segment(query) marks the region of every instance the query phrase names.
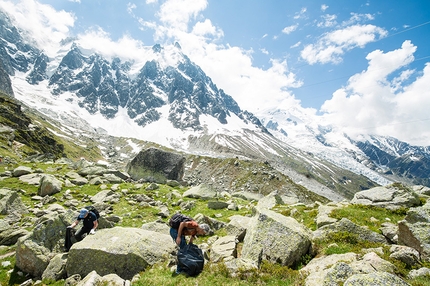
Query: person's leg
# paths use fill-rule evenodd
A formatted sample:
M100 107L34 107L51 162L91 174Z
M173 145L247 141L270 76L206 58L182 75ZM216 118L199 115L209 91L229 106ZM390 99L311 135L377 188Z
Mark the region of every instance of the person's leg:
M178 231L176 229L170 228L170 234L175 244L176 244L176 240L178 233ZM186 241L185 236L182 235L181 237L181 241L179 247L181 249L186 246Z
M178 233L178 231L176 229L170 228L170 234L175 244L176 244L176 240ZM186 246L186 243L185 236L181 236L181 241L179 247L181 249ZM177 265L176 274L178 274L182 272L182 270L177 262Z
M85 229L83 226L80 230L75 233L75 237L77 241L81 241L83 239L83 235L86 234L88 235L91 229Z

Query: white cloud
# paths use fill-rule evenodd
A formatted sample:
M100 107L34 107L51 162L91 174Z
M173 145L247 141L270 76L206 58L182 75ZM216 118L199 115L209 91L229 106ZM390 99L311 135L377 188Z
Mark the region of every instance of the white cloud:
M295 48L300 46L301 45L301 41L300 41L295 44L289 47L291 48Z
M52 6L41 4L34 0L23 0L17 3L6 1L0 1L0 7L10 15L14 15L14 22L17 27L30 32L32 37L39 48L44 49L47 54L49 55L51 51L46 49L53 46L58 46L58 43L63 39L69 36L70 27L73 27L75 19L73 14L63 11L56 11Z
M216 28L216 27L212 25L211 21L209 19L205 19L205 21L196 23L192 30L192 34L199 36L212 36L216 39L223 37L223 31Z
M288 26L283 29L282 32L283 33L288 35L289 34L296 30L298 26L298 24L293 25L289 26Z
M370 14L351 13L351 16L349 20L343 22L342 24L343 26L347 26L359 23L362 23L367 21L374 20L374 16Z
M188 31L188 24L191 19L195 19L199 13L205 9L208 5L207 0L168 0L162 4L160 10L158 14L160 20L164 25L178 30L184 32Z
M108 33L99 28L86 31L86 33L78 35L78 39L77 41L82 48L93 52L96 51L100 54L108 58L113 57L119 57L123 59L130 60L137 60L142 59L143 45L141 41L134 39L127 35L125 35L117 41L113 41Z
M426 64L422 73L413 82L402 89L398 88L399 81L403 82L414 75L412 70L399 71L414 60L413 55L417 48L409 41L405 41L400 48L386 53L376 50L368 54L367 59L369 61L368 68L364 71L351 77L347 86L336 91L331 99L326 101L320 109L325 112L324 121L341 127L349 134L369 133L395 137L401 140L417 145L428 144L430 137L430 129L428 107L430 103L430 64ZM398 71L400 75L390 80L389 76Z
M363 48L367 43L376 41L379 38L385 37L387 35L387 31L373 25L355 25L343 29L339 29L329 33L324 34L315 44L310 44L305 46L301 53L301 57L310 64L321 63L338 63L342 61L342 55L347 51L357 47Z
M323 20L322 22L318 22L317 25L319 27L332 27L336 25L337 23L336 19L337 17L336 15L326 14L321 16Z
M293 18L297 20L297 19L304 18L305 16L305 14L307 10L307 8L303 7L305 8L302 8L300 12L297 12Z
M134 11L137 7L136 4L132 3L128 3L127 6L127 11L129 14L133 14L133 9Z
M329 7L328 5L324 4L322 4L321 7L321 11L325 12Z

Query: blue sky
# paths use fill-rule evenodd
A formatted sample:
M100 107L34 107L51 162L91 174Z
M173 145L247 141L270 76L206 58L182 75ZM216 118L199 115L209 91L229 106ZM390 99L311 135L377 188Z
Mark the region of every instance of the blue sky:
M167 45L178 41L186 55L203 69L216 85L234 98L241 107L258 115L271 108L292 109L306 109L306 113L321 116L321 120L349 129L367 130L376 126L375 133L383 135L391 135L414 144L430 145L430 115L427 109L430 105L430 52L430 1L363 1L217 0L157 0L135 1L113 0L22 0L18 1L0 0L0 7L14 16L21 27L32 31L42 46L47 47L68 36L78 37L81 45L93 50L97 50L107 56L111 55L139 58L139 47L158 44Z

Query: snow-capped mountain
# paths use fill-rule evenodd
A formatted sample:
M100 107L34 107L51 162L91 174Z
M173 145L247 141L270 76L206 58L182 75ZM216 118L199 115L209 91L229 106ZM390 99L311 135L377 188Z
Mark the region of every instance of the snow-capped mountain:
M402 181L410 184L429 185L430 163L430 146L412 146L395 138L370 135L363 135L358 139L353 139L346 134L338 132L332 128L327 127L310 120L311 116L298 109L274 110L267 112L265 116L260 118L262 123L276 138L297 148L311 153L336 165L365 176L381 184L385 184L389 181Z
M184 151L214 156L238 156L265 160L295 180L313 191L323 193L332 192L332 197L350 196L358 190L367 188L375 182L384 185L393 180L399 180L428 185L430 147L415 147L391 138L365 137L361 140L353 140L331 128L323 127L309 117L301 110L271 110L259 118L241 108L232 97L216 86L208 76L182 52L179 43L168 46L157 45L146 48L139 63L118 58L105 58L96 51L89 51L82 48L72 39L64 39L55 55L48 55L41 49L33 45L30 37L13 26L7 16L0 12L0 56L5 70L12 80L13 91L16 98L62 124L82 136L87 129L100 130L114 136L130 137L154 142Z

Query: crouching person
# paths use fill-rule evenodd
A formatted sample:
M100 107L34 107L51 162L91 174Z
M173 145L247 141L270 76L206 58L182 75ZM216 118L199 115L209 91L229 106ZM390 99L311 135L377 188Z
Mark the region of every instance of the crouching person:
M198 224L195 220L180 213L177 213L171 217L169 221L170 229L170 234L174 242L178 245L180 249L178 253L178 262L176 271L173 273L173 277L179 274L184 274L192 276L201 272L203 268L204 263L204 259L202 251L197 246L193 245L193 241L197 235L205 235L209 234L210 230L209 225L205 224ZM184 257L184 253L190 256L197 255L192 260L194 262L199 261L198 266L196 266L200 269L193 269L190 273L190 269L184 269L184 265L183 261L181 261L180 257ZM189 242L188 246L187 244L185 236L190 236ZM184 259L187 260L188 258Z
M76 232L74 236L77 241L81 241L83 239L83 235L86 234L86 235L91 234L95 234L95 231L98 226L98 220L96 215L92 212L85 208L84 208L82 209L81 209L79 214L75 222L74 222L67 228L73 228L77 225L78 225L81 220L83 221L83 225L81 229Z

